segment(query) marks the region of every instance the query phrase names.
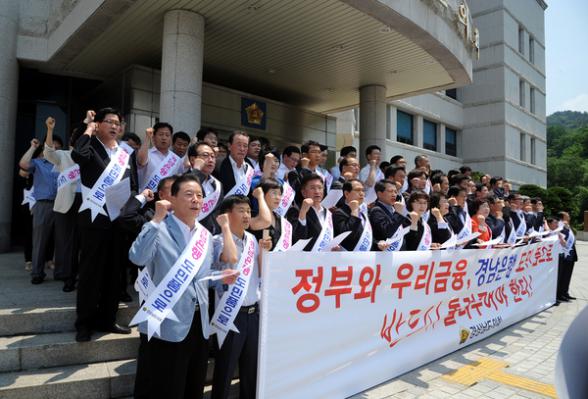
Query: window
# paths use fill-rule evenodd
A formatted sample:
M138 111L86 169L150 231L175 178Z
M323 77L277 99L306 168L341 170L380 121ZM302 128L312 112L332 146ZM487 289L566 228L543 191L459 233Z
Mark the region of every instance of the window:
M521 107L525 107L525 83L523 79L520 79L519 84L519 104Z
M536 149L536 140L533 136L530 140L530 147L531 151L530 156L530 163L534 165L535 163L536 165L536 153L535 155Z
M428 149L433 151L437 151L437 124L427 120L423 120L423 148Z
M406 113L402 111L398 110L397 113L397 141L408 144L413 144L413 115Z
M457 138L457 130L446 127L445 142L445 151L447 155L453 156L457 156L457 144L456 146Z
M535 42L533 37L530 37L529 40L529 61L534 64L535 60L534 53L534 42Z
M526 138L524 133L520 133L520 160L522 161L526 161Z
M445 91L445 95L453 99L457 100L457 89L450 89Z
M518 51L522 54L524 54L524 28L520 25L519 24L518 36L519 40L518 47Z
M530 90L530 112L534 114L535 112L535 88L531 87Z

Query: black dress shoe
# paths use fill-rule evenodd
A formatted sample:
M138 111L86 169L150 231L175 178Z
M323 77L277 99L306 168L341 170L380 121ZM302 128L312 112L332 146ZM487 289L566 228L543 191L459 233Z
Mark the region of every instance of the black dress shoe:
M36 276L31 279L31 283L35 285L37 285L43 283L44 279L43 277Z
M71 292L75 290L75 283L74 283L67 281L66 281L63 287L63 292Z
M567 294L563 296L565 297L565 298L569 300L575 300L578 298L574 297L571 296Z
M133 301L133 298L125 291L124 291L120 294L119 299L119 300L123 302L128 303Z
M558 297L557 300L561 302L570 302L570 300L565 297L561 296L562 297Z
M88 329L79 329L76 334L76 338L75 338L77 342L87 342L91 340L91 331Z
M97 327L96 330L102 332L108 332L118 334L129 334L131 333L131 329L129 328L115 323L115 324L112 325L107 327Z
M561 302L558 300L557 299L553 306L559 306Z

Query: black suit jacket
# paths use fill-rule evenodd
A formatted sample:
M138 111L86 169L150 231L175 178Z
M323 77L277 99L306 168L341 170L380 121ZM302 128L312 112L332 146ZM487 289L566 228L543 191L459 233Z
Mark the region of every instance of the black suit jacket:
M505 229L505 221L497 218L491 214L486 218L486 223L490 228L492 232L492 238L498 238L502 233L503 229ZM507 236L506 235L506 229L505 231L505 239L509 237Z
M337 209L333 214L334 237L344 232L350 231L351 233L341 242L341 246L348 251L353 251L363 233L364 229L361 217L358 217L351 215L351 208L345 203L341 208Z
M386 240L394 234L400 226L407 227L411 224L410 220L397 212L391 213L380 201L376 200L373 207L369 211L369 217L373 232L373 239L372 250L376 251L379 250L377 246L377 242Z
M83 134L76 142L75 147L71 154L73 161L79 165L80 171L81 184L89 188L93 186L109 163L110 159L101 142L94 136L90 136ZM105 229L111 228L112 224L108 216L98 214L92 223L90 210L86 209L79 214L78 221L80 227L102 228ZM124 173L123 178L129 178L130 182L131 196L137 195L138 183L135 152L133 152L129 161L129 166Z
M141 202L132 196L123 207L119 216L116 220L118 226L123 230L131 234L133 241L140 232L144 223L148 222L154 217L154 212L152 208L147 206L142 206Z
M423 222L422 218L418 220L417 230L410 230L405 236L405 248L400 250L412 251L416 251L421 240L424 230Z
M452 232L451 227L448 222L448 228L439 228L437 220L433 215L429 215L428 224L431 230L432 242L435 243L442 244L451 238Z
M322 226L315 211L311 209L307 212L305 225L299 222L298 218L299 214L299 208L293 204L286 213L286 217L293 227L293 232L292 243L295 244L298 240L303 239L311 238L310 242L305 246L304 251L311 251L322 229Z
M219 180L220 180L223 186L224 192L228 192L234 187L236 183L231 163L228 155L222 162L219 169L212 174Z
M459 206L450 206L449 211L445 218L449 224L452 230L456 234L460 233L464 226L464 221L463 223L460 215L463 215L465 218L465 211Z

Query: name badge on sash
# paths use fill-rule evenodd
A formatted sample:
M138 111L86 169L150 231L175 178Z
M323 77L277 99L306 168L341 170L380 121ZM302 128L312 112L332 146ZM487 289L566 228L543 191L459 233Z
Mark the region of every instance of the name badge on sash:
M517 238L523 237L526 234L527 230L526 222L524 216L524 215L521 211L517 211L516 214L519 219L520 222L518 227L516 230L516 234Z
M371 249L373 236L372 232L372 228L369 219L365 213L360 214L363 215L365 222L364 228L362 234L355 247L353 251L370 251Z
M246 172L244 176L240 176L234 187L227 193L226 192L225 197L228 197L232 195L241 195L245 196L249 194L250 189L252 180L254 176L254 168L245 162L244 163L245 167L247 168Z
M221 183L217 179L210 175L210 179L215 183L215 190L204 198L201 211L197 218L198 222L202 220L212 213L216 207L220 198L221 192Z
M106 200L105 192L107 187L113 186L121 180L127 168L133 149L125 143L121 143L109 163L90 190L88 190L82 185L84 192L82 197L83 201L79 209L80 213L87 209L90 209L91 215L91 221L94 221L98 214L108 216L104 208Z
M175 174L178 168L178 164L180 165L182 164L181 160L173 151L169 151L168 155L163 159L154 171L149 177L145 186L143 189L149 189L156 193L157 187L161 179L169 176Z
M334 234L333 224L332 217L330 211L326 210L326 215L325 219L322 224L322 228L316 241L311 251L314 252L318 252L328 250L327 245L333 240ZM314 208L312 208L315 212Z
M391 237L386 240L386 243L390 244L386 251L390 252L399 251L402 245L403 239L410 229L410 227L403 227L401 224L396 231Z
M144 268L140 271L134 284L135 291L139 293L139 304L142 305L145 300L146 300L153 291L155 287L153 282L148 271L147 267L142 267Z
M236 268L240 273L235 282L229 286L227 291L222 296L217 306L211 322L211 333L216 333L219 347L221 347L229 331L232 330L239 334L239 331L233 323L242 305L246 295L252 274L258 271L254 270L255 262L255 239L250 233L245 232L246 241L244 244L243 251Z
M30 187L32 188L28 190L26 189L23 190L23 200L21 204L22 205L28 204L29 210L30 212L34 206L36 202L36 200L34 194L34 187Z
M429 250L432 242L432 235L430 227L427 222L423 222L424 231L420 241L417 247L417 251L420 251Z
M516 239L517 239L515 230L514 225L514 224L511 219L510 221L511 229L508 237L506 241L507 244L513 245L516 243Z
M292 244L292 232L293 228L286 218L281 217L281 234L279 239L276 244L276 246L272 252L278 252L285 251L291 248Z
M75 164L60 173L57 180L57 191L61 190L66 186L70 184L78 182L80 179L80 170L79 165Z
M160 326L166 318L176 321L179 321L172 309L192 282L205 260L208 250L211 236L207 229L197 223L197 228L188 244L174 264L169 270L159 284L148 295L145 302L131 321L129 325L135 325L147 321L148 341L155 334L159 336L160 332Z
M293 201L295 196L295 192L286 180L283 185L283 193L278 208L275 209L274 212L283 218L290 207Z
M471 234L472 228L472 224L471 219L469 215L469 212L466 210L465 212L464 225L461 231L459 232L457 237L458 241L460 241Z

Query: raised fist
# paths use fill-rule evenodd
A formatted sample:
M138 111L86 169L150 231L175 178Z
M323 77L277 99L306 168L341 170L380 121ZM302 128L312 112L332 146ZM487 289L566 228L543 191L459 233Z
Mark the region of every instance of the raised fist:
M195 158L191 163L191 167L194 169L201 170L205 163L205 160L201 158Z
M150 127L151 128L147 128L145 134L147 139L152 140L154 133L154 129Z
M412 224L416 224L420 218L420 216L417 212L413 211L409 213L410 221L411 219Z
M431 209L431 214L438 220L442 218L441 211L437 208L436 207Z
M393 206L396 212L400 214L403 214L405 209L405 205L402 203L397 201L397 202L394 203Z
M231 285L235 282L240 273L239 271L230 269L226 269L221 272L222 276L222 280L223 284Z
M45 122L47 127L49 130L53 130L55 127L55 119L52 117L48 117Z
M87 124L94 121L94 118L96 114L96 112L92 110L87 110L86 115L86 117L84 121Z
M146 189L141 193L145 198L148 203L154 199L154 194L152 190L150 189Z
M30 143L31 147L33 148L37 148L40 144L39 140L37 138L33 138Z
M270 251L272 247L272 242L271 238L266 238L268 239L260 239L259 242L259 247L266 251Z
M263 191L261 187L258 187L254 189L252 194L254 198L255 198L259 201L263 196L264 195Z
M482 215L477 215L477 220L479 225L484 225L485 223L485 217Z
M221 228L229 228L229 219L227 214L221 214L216 217L217 224L218 223Z
M457 202L456 198L452 197L448 199L448 202L450 206L457 206Z
M358 211L359 207L359 202L357 200L353 200L348 203L350 204L348 204L352 212L354 212Z
M162 221L167 215L168 211L172 209L170 208L172 207L170 202L166 200L160 200L155 203L155 213L153 219L157 223Z
M308 158L304 157L305 158L300 159L300 167L303 168L308 168L310 160Z

